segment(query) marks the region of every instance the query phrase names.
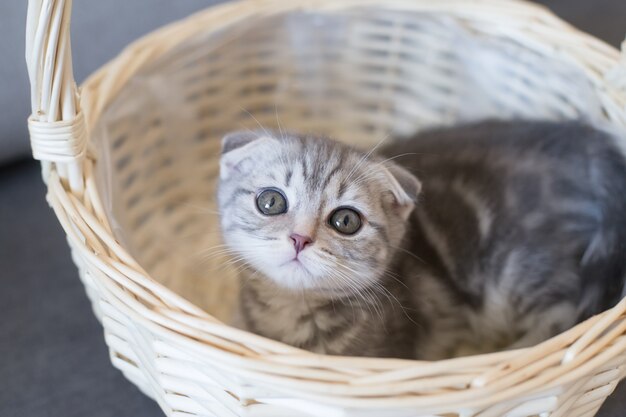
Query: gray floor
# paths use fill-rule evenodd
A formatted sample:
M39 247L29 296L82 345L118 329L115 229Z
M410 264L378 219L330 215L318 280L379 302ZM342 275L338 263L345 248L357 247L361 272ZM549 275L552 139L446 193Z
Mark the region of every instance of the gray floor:
M37 164L33 162L23 162L0 170L0 310L0 417L154 417L163 415L155 403L143 395L110 365L101 327L94 317L70 256L63 232L44 198L45 192Z
M93 316L69 254L63 233L44 199L45 189L41 182L38 166L32 162L20 162L0 169L0 340L0 417L154 417L162 415L157 406L141 394L110 365L101 329ZM562 16L573 23L616 45L622 40L626 29L626 0L543 0ZM626 384L622 384L604 406L600 417L626 417Z

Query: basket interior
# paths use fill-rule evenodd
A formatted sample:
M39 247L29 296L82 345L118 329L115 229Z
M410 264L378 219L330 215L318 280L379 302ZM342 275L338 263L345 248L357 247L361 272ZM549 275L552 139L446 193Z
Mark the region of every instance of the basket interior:
M92 136L99 154L97 174L102 196L118 239L154 278L217 317L229 321L236 298L236 265L221 257L206 256L220 241L214 198L222 134L234 130L264 127L328 134L366 149L384 137L407 135L425 127L490 117L507 118L515 117L561 119L579 117L598 122L604 118L601 105L584 71L573 61L544 45L533 44L520 29L500 33L497 26L458 15L357 8L331 12L293 12L245 20L216 32L207 27L205 32L186 40L156 61L140 69L102 114Z

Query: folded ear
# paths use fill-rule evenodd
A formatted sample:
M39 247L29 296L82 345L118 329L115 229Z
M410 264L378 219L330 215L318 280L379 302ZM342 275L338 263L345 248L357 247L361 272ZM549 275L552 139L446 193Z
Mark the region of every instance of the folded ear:
M404 168L394 163L386 162L382 167L391 187L390 189L400 210L400 214L404 219L408 218L416 203L421 190L421 182L412 174Z
M226 179L235 172L243 172L252 166L251 162L260 155L260 148L270 143L274 144L278 142L276 139L261 131L239 131L230 133L223 137L222 142L222 154L220 162L220 179Z
M231 132L225 135L222 139L222 154L225 154L231 151L244 146L264 136L263 132L253 131L245 130L247 131L239 131Z

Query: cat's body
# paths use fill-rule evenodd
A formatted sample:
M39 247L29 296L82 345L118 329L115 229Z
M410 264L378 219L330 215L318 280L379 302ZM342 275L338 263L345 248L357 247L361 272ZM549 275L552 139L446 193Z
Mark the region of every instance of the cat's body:
M384 290L363 289L359 294L329 294L319 295L312 291L298 292L282 289L271 283L248 272L244 272L244 282L240 295L241 314L245 328L255 333L315 352L355 356L415 358L416 322L409 319L407 310L411 304L406 288L396 281L389 279L383 281Z
M507 123L491 122L425 134L387 149L388 156L417 152L397 160L421 178L423 185L422 198L413 213L404 246L424 261L400 254L397 261L398 274L411 284L413 299L428 328L429 341L418 344L419 356L431 359L471 352L480 352L533 345L570 327L579 321L611 306L619 300L626 264L626 199L626 167L623 155L611 144L607 135L576 123Z
M323 139L297 137L264 144L241 152L238 161L268 145L278 153L256 159L257 167L269 163L268 176L248 191L272 187L295 187L296 192L284 192L295 205L280 216L294 211L294 220L283 217L276 225L273 218L258 216L254 223L223 214L224 235L230 247L250 260L254 270L248 274L241 291L242 317L251 331L320 353L433 359L530 345L541 341L618 302L625 274L626 210L626 161L607 135L577 123L489 122L424 133L386 148L383 157L369 156ZM304 218L315 236L301 252L312 282L334 282L331 287L288 282L290 274L278 260L276 272L257 261L232 233L260 233L270 244L293 232L291 226ZM335 234L327 221L335 207L353 206L364 222L358 232L349 236ZM235 178L240 180L250 174L243 162L233 173L222 178L219 203L222 211L234 204L246 204L246 195L228 184ZM398 163L420 179L423 188L416 205L411 202L421 188ZM393 157L396 164L382 160Z

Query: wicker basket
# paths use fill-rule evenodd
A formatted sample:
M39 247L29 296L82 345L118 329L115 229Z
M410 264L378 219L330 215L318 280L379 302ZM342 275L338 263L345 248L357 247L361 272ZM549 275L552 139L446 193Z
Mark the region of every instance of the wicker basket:
M235 271L222 259L200 260L202 250L219 243L213 197L221 135L227 131L259 124L328 133L366 148L388 133L407 133L427 126L488 117L584 118L623 133L626 128L626 56L564 23L542 8L524 2L500 0L248 0L215 7L140 39L94 75L78 90L73 81L69 37L71 0L30 0L27 37L27 57L32 86L32 116L29 121L34 158L41 160L50 203L67 235L74 259L105 334L113 364L161 406L168 416L524 416L592 416L626 373L626 302L540 345L528 349L435 362L335 357L312 354L227 326L236 290Z

